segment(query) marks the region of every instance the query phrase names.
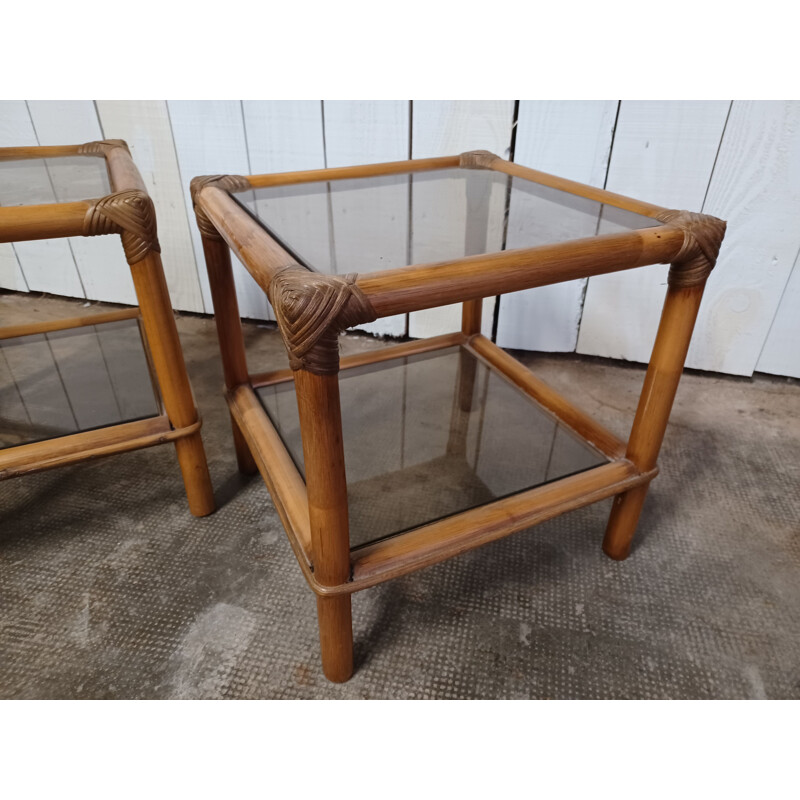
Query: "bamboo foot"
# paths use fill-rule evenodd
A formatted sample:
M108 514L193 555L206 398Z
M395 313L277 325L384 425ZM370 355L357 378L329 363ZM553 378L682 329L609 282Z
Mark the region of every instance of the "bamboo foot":
M201 517L213 513L216 507L210 478L201 437L199 432L175 441L176 451L183 478L190 511L194 516Z
M628 557L633 538L648 489L650 484L645 484L615 496L603 543L603 551L611 558L617 560L623 560Z
M346 682L353 674L353 646L351 604L351 595L329 597L317 597L317 605L323 672L328 680L339 683Z

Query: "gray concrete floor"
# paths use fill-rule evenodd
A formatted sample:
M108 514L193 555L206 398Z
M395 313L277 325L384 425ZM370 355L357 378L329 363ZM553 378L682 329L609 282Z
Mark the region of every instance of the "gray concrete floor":
M684 376L662 452L661 473L650 491L631 558L619 564L599 550L610 501L591 506L434 567L354 596L355 676L345 685L328 684L320 670L314 599L301 574L261 478L238 475L232 448L213 320L184 315L178 325L204 426L203 433L220 510L203 520L188 515L174 452L166 446L0 482L0 697L13 698L800 698L800 385L795 381L758 376L751 380L690 373ZM519 354L526 364L621 435L627 435L643 378L643 367L577 357ZM4 324L104 310L72 300L0 294L0 316ZM268 326L245 326L253 371L287 363L277 333ZM344 351L383 346L366 336L345 336Z

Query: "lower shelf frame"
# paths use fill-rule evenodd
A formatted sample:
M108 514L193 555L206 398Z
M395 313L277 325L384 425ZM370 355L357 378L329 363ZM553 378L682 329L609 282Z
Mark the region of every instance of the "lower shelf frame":
M121 423L12 447L0 451L0 480L6 479L119 453L146 448L174 441L198 433L202 424L199 418L195 423L181 428L173 428L166 414L135 421Z
M306 488L304 480L256 394L255 388L294 380L290 369L250 375L249 382L226 392L230 412L249 449L272 498L303 573L311 589L320 597L351 594L440 562L555 517L649 483L658 473L658 467L642 473L625 455L626 443L530 372L526 367L481 335L456 333L377 349L341 359L341 370L461 345L494 371L529 395L567 427L606 456L607 463L376 541L351 548L350 580L333 586L322 585L315 579Z

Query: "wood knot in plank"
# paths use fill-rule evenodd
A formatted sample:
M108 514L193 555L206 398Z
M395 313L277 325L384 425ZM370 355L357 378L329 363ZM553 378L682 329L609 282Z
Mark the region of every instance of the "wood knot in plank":
M475 150L462 153L459 157L460 161L459 165L461 168L474 169L486 169L491 168L493 162L500 157L486 150Z
M681 210L668 210L656 216L660 221L679 228L683 231L685 236L683 246L672 262L669 274L669 285L676 288L686 288L701 284L705 281L715 265L726 229L726 222L713 216Z
M206 213L198 204L198 196L201 190L207 186L215 186L229 192L239 192L250 188L249 181L244 176L234 175L208 175L194 177L190 183L190 192L196 217L197 225L202 235L208 238L221 240L221 237Z
M141 260L151 251L161 252L157 237L157 227L155 211L152 201L145 192L138 190L129 190L114 193L93 202L84 219L83 232L84 236L92 236L116 233L120 234L128 263L133 264Z
M313 273L296 265L289 265L276 274L270 283L268 294L287 348L292 369L304 369L319 375L337 374L339 367L338 334L345 329L354 325L375 320L377 315L368 299L356 284L356 273L342 276Z

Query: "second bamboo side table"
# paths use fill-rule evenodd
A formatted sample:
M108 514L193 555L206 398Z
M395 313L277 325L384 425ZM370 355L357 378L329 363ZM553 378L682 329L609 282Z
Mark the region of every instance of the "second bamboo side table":
M154 207L124 141L108 140L79 145L0 148L0 242L17 242L68 237L118 235L129 265L139 307L43 323L0 327L0 480L116 453L168 443L175 446L191 514L204 517L216 508L200 431L200 422L184 362L160 256Z

